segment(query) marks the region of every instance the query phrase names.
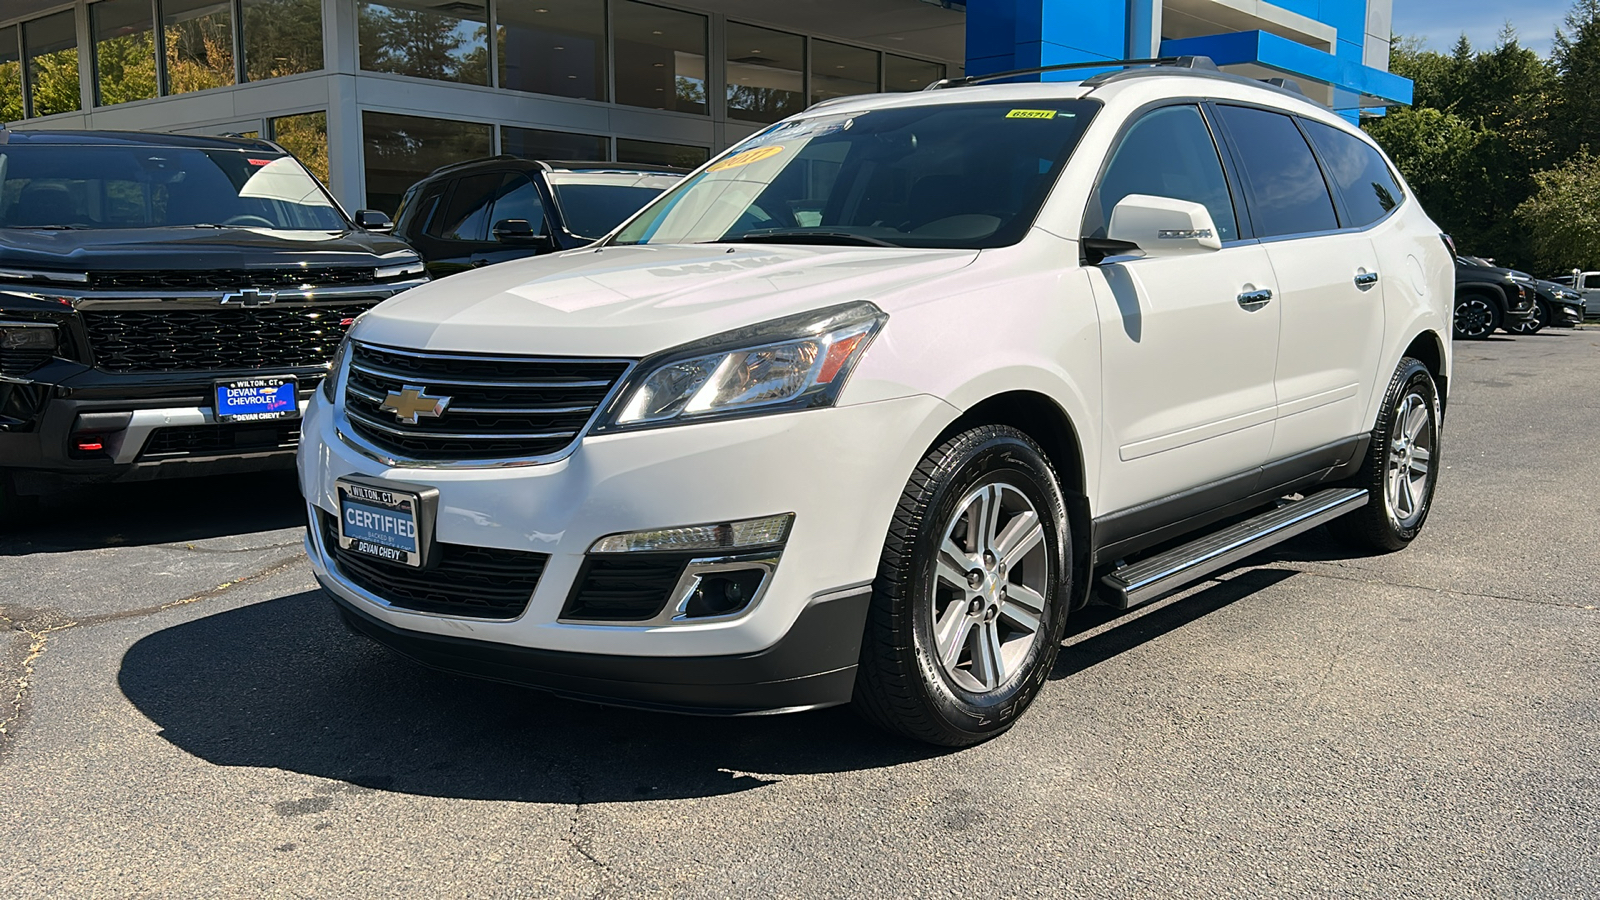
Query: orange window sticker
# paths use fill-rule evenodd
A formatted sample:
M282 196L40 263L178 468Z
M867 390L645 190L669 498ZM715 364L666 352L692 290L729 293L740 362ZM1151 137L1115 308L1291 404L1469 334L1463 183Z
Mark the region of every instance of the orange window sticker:
M768 159L778 155L785 149L783 145L771 145L741 152L711 166L707 171L713 172L740 167Z

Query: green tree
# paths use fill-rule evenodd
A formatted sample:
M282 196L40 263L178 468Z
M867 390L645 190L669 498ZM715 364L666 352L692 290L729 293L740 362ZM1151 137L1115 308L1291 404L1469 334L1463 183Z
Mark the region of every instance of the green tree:
M1600 0L1577 0L1565 18L1563 27L1556 30L1552 59L1559 76L1558 92L1563 126L1558 135L1558 142L1564 152L1571 153L1600 141Z
M1534 260L1547 271L1563 271L1576 267L1588 269L1600 268L1600 159L1584 148L1561 166L1535 174L1536 192L1517 208L1516 216L1531 237Z

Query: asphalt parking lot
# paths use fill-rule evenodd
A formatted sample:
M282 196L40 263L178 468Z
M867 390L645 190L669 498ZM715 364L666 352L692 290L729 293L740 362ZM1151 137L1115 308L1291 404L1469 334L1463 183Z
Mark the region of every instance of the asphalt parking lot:
M1063 896L1600 896L1600 466L1600 328L1459 345L1436 509L1423 536L1405 553L1350 559L1318 530L1132 617L1084 616L1037 705L1009 735L965 752L941 752L876 734L843 709L749 721L684 718L593 707L424 671L342 630L300 556L301 508L291 476L134 486L53 498L42 526L0 540L0 897L87 896Z

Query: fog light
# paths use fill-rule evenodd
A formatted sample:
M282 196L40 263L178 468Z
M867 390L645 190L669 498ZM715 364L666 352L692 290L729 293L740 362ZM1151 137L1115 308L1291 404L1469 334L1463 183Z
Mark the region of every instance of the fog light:
M786 539L794 518L793 513L754 519L624 533L600 538L590 550L594 553L655 552L717 550L740 550L781 545Z
M683 615L688 618L729 615L747 607L757 594L767 574L766 569L745 569L701 576L684 605Z

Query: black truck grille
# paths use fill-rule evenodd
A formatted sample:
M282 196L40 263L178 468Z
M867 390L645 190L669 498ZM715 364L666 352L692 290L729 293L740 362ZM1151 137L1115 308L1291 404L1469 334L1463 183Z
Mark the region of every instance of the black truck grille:
M489 357L404 351L357 343L354 348L345 394L346 411L352 426L366 441L408 459L423 461L459 461L535 457L555 453L572 444L629 365L624 362L518 357ZM391 395L402 394L409 388L421 388L427 397L450 398L438 417L420 416L415 424L401 421L394 412L381 409Z
M431 551L438 557L428 569L418 569L353 553L339 548L335 517L319 509L324 544L340 573L353 583L395 607L431 613L503 620L517 618L526 609L548 560L548 554L440 543L435 543Z
M684 570L689 558L681 553L662 556L629 554L621 557L594 556L589 558L561 614L562 619L601 621L641 621L653 618L663 609Z
M298 445L301 433L299 421L276 423L266 422L167 427L155 429L150 435L140 455L141 460L173 458L221 456L293 449Z
M191 307L151 310L86 309L81 312L98 369L111 372L164 372L280 369L326 366L353 318L376 304L370 303L268 308L198 309Z
M319 287L375 284L374 268L350 267L287 267L283 268L223 270L145 270L96 272L91 274L93 287L98 290L196 290L235 289L248 287L297 288L313 286Z

